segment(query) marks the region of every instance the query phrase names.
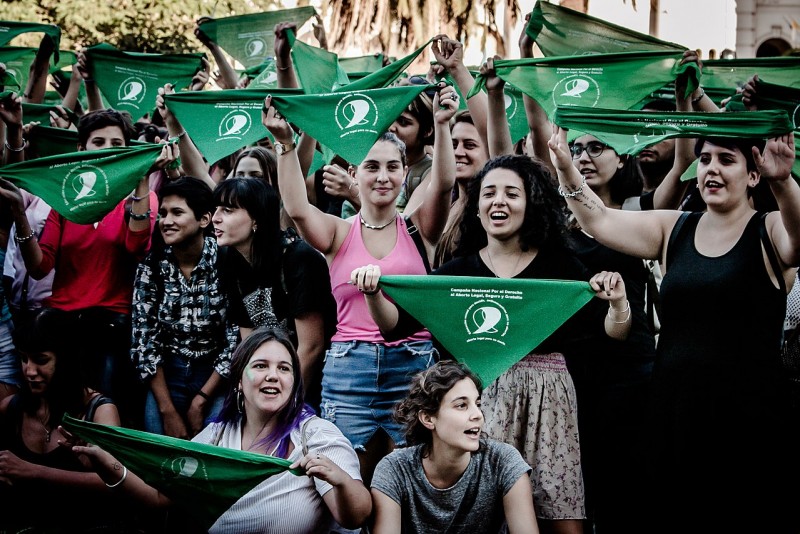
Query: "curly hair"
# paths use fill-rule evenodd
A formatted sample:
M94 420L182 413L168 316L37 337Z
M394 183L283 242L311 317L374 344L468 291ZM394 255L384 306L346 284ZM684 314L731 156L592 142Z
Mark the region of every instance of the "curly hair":
M490 172L500 169L512 171L522 179L527 200L523 224L520 230L520 240L523 251L533 248L568 248L566 206L558 194L555 181L549 171L542 163L527 156L513 155L505 155L490 160L469 184L467 190L468 196L463 218L460 224L460 238L453 256L465 256L474 254L487 245L487 237L485 229L477 216L480 193L483 181Z
M421 423L418 416L422 412L433 415L439 412L441 403L447 393L458 382L466 378L470 379L475 385L480 395L482 391L482 384L480 380L465 364L450 360L442 360L426 370L419 373L413 377L408 395L395 407L394 419L403 426L406 439L408 445L423 445L423 456L429 455L432 442L432 432Z

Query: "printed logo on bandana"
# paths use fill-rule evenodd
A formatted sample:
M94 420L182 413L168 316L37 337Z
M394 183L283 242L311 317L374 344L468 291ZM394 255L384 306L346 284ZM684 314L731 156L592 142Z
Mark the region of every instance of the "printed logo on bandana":
M594 79L585 75L579 74L565 77L556 84L553 89L553 101L556 106L572 106L595 107L599 101L600 91L598 84Z
M129 105L138 109L144 98L146 93L146 84L140 77L130 77L123 81L118 90L118 97L119 105Z
M264 54L266 47L266 43L262 38L256 37L251 39L246 43L245 47L245 51L248 58L254 58L259 57Z
M233 139L240 139L250 130L252 123L250 116L247 112L238 109L231 111L224 116L219 125L219 136L217 141Z
M72 212L73 211L87 205L102 203L109 194L109 186L108 177L104 171L98 167L90 165L81 165L72 169L66 176L62 185L62 199Z
M659 137L666 135L670 131L682 131L679 127L673 124L652 122L654 123L646 123L642 130L633 135L633 139L636 144L642 143L654 144L660 141ZM653 140L649 143L648 140Z
M506 334L509 327L509 318L508 313L504 307L496 300L486 299L482 299L473 303L467 310L464 317L464 324L468 335L467 342L480 341L493 341L503 345L506 343L501 340Z
M21 79L22 80L20 71L14 68L11 68L7 66L6 69L7 74L13 76L15 80L16 79L18 83L21 83Z
M800 127L800 103L794 110L792 114L792 120L793 126L795 129L799 127Z
M504 96L505 109L507 117L509 121L516 115L518 107L517 99L510 95L506 94Z
M203 462L193 457L187 456L174 456L165 460L161 465L161 471L165 478L197 478L208 479L207 471Z
M336 122L339 127L343 131L340 137L344 137L351 134L367 132L377 134L376 126L378 119L378 108L372 99L368 95L358 94L347 95L339 101L335 109L334 116Z

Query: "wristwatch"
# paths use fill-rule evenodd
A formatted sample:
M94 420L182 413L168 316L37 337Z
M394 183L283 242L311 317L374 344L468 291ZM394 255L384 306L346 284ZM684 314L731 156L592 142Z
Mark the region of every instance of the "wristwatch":
M282 155L292 151L296 148L296 143L294 142L287 144L276 142L274 145L277 155Z

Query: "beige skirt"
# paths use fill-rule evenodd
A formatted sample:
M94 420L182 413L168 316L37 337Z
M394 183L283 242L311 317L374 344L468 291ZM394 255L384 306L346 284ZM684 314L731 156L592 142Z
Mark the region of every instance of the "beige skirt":
M486 421L485 430L491 438L515 446L532 468L531 480L537 517L550 520L569 519L581 519L585 517L584 489L582 475L577 420L577 404L575 390L562 354L529 354L487 387L482 393L482 406Z

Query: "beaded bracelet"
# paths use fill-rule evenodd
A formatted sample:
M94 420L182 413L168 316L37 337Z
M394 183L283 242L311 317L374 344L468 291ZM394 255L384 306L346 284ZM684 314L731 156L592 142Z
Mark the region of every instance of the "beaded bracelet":
M32 229L30 234L24 237L20 237L17 235L14 236L15 243L22 244L32 239L36 234L34 230L33 231Z
M700 99L701 101L705 95L705 92L703 88L701 88L701 93L698 97L691 99L691 103L694 104L695 104L699 103Z
M580 187L574 191L570 193L566 193L559 184L558 191L559 195L566 199L570 199L575 197L583 192L586 181L586 177L583 175Z
M150 217L151 211L151 209L148 209L145 213L139 214L134 214L131 208L128 212L131 219L131 220L138 221L142 221L146 220Z
M118 482L111 484L105 483L108 488L114 488L120 485L125 481L127 477L128 471L126 466L123 466L123 473L121 478Z

